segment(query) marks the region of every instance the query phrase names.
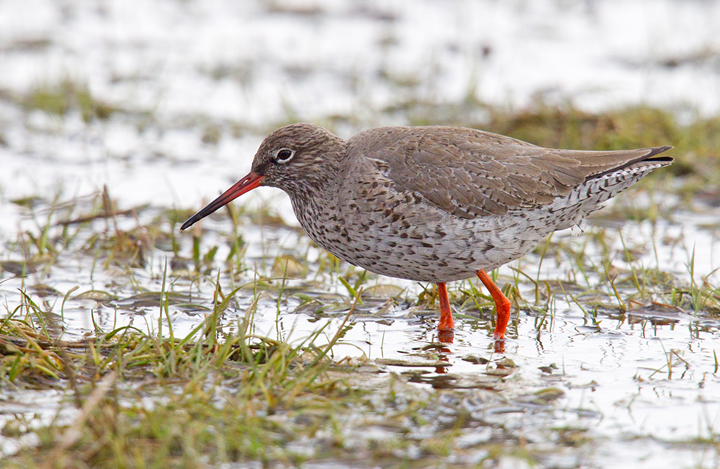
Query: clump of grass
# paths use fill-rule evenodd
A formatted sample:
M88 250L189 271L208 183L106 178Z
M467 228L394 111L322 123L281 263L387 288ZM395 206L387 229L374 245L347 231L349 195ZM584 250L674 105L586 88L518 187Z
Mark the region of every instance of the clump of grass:
M681 140L681 128L670 113L657 109L641 106L600 114L594 114L583 112L570 105L564 107L548 106L540 102L534 107L518 113L510 114L493 111L488 126L493 131L525 140L547 147L608 150L623 149L666 144L678 144Z
M37 86L26 96L22 100L23 106L29 110L38 109L54 115L63 116L72 109L78 110L86 123L95 119L106 120L118 109L110 105L94 99L87 85L77 83L67 78L60 83L54 86L46 85Z
M689 197L705 190L709 184L717 186L720 181L720 167L717 163L720 158L720 118L697 118L689 124L680 124L670 111L644 106L634 106L600 114L583 112L569 104L564 107L547 106L541 103L534 107L518 113L491 112L491 118L483 129L511 136L546 147L604 150L614 150L665 145L670 145L675 148L667 154L675 159L673 165L658 172L641 184L650 184L653 178L669 183L672 177L683 177L683 183L680 192ZM668 187L672 190L679 190L677 183Z
M54 320L28 298L0 323L0 382L18 387L64 387L68 381L81 410L80 425L52 424L37 432L40 442L37 447L22 452L13 459L19 467L74 467L78 460L90 467L133 467L137 457L160 464L200 465L203 455L214 454L218 462L249 458L280 459L289 463L301 461L278 448L278 438L291 439L296 436L291 430L263 416L292 408L297 400L340 398L353 393L341 382L327 376L330 363L326 354L339 337L339 332L327 345L319 346L315 343L322 329L297 345L248 334L254 304L240 321L237 334L225 335L221 341L216 327L218 316L228 305L231 294L217 304L215 310L185 338L174 338L171 326L168 335L147 335L132 327L124 327L78 342L68 343L53 337L46 325ZM171 399L168 403L147 408L142 402L149 388ZM169 319L167 297L158 303ZM104 385L100 396L96 390Z

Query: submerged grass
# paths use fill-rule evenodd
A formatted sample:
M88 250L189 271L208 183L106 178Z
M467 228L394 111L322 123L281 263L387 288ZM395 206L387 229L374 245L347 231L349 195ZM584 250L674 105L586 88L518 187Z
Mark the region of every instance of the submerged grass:
M291 464L303 458L281 448L285 442L297 439L303 427L287 422L275 422L269 415L292 410L298 402L325 410L329 419L332 410L346 399L361 396L341 380L327 376L331 363L325 356L339 336L321 348L315 344L320 331L295 345L247 333L254 305L240 322L237 333L218 338L216 324L224 302L184 338L144 334L132 327L124 327L77 342L67 342L53 338L46 330L46 322L52 319L29 298L0 324L0 382L6 390L65 388L75 395L77 414L72 425L53 423L36 432L39 441L32 450L25 451L6 461L8 467L169 467L200 467L212 455L209 462L215 463L248 459L277 460ZM31 428L20 425L18 420L8 420L2 432L29 433ZM156 404L148 407L144 403L147 398L157 399Z

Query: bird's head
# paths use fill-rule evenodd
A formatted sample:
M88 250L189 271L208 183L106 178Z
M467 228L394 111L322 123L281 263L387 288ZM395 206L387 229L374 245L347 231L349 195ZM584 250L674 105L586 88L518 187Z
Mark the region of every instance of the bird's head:
M265 138L254 157L251 172L213 201L186 221L180 228L184 230L241 195L259 186L270 186L282 189L294 199L312 197L313 193L320 191L336 181L346 153L346 142L325 129L316 125L305 123L287 125L273 132Z

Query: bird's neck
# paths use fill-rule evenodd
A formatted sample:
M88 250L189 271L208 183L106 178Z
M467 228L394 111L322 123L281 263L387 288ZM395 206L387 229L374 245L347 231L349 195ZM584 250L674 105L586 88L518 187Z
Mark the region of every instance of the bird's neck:
M322 172L312 172L307 174L300 180L293 181L291 184L287 184L282 188L291 198L294 202L297 201L306 204L317 203L322 205L323 201L326 200L336 194L341 183L342 173L339 168L333 168L325 166Z
M280 187L294 200L302 200L306 203L315 202L321 204L334 194L336 194L344 178L348 165L347 143L338 137L333 136L335 140L324 142L323 146L310 154L306 156L306 160L301 168L297 168L294 176L283 181Z

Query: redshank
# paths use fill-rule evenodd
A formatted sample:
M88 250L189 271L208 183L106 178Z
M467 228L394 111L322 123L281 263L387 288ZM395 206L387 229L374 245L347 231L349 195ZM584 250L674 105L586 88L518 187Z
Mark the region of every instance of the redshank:
M182 225L183 230L243 194L259 186L279 187L289 195L295 214L310 238L334 255L350 263L383 275L437 284L441 314L437 329L445 334L455 328L445 283L477 275L495 300L497 315L494 339L502 343L510 315L510 302L486 273L533 250L549 233L577 225L606 201L657 168L671 164L673 158L655 155L668 150L670 146L616 151L588 151L547 149L517 139L473 129L441 126L377 128L361 132L347 141L314 124L302 123L284 126L267 136L256 153L250 173Z

